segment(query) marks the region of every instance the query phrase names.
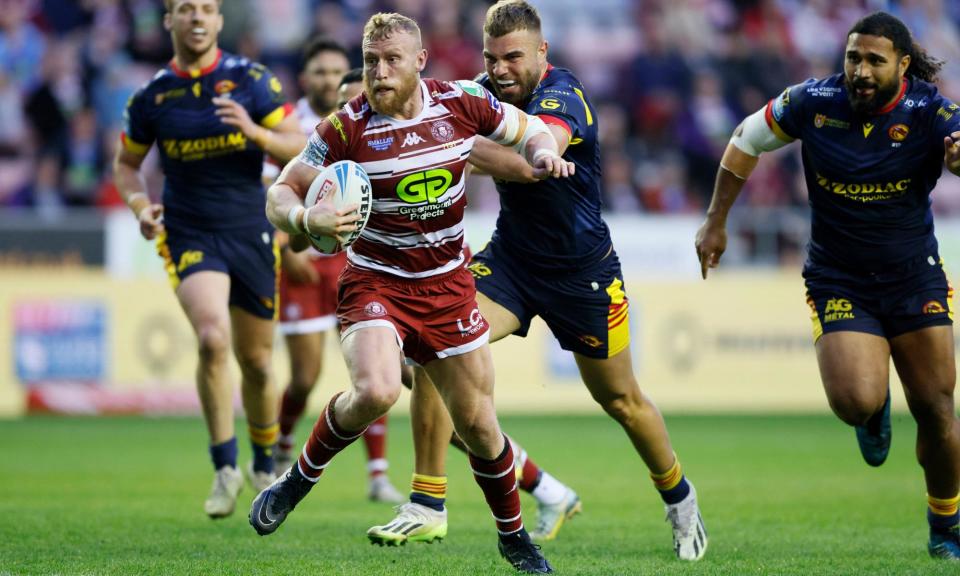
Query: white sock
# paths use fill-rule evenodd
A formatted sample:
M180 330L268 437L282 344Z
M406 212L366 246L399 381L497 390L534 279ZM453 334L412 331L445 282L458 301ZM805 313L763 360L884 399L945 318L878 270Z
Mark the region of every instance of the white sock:
M567 491L567 487L547 472L542 470L540 481L531 494L540 503L546 505L553 505L562 501L565 496Z

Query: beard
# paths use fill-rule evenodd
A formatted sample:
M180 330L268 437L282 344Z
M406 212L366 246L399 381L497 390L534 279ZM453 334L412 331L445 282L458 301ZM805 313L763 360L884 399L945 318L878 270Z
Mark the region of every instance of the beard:
M401 80L388 91L378 93L377 88L383 88L382 83L371 86L365 76L364 80L364 87L371 109L376 113L389 116L396 116L402 113L404 107L413 95L419 83L418 77L414 73Z
M845 77L845 84L847 91L848 100L854 112L858 114L866 114L874 112L880 109L894 98L900 89L899 83L895 80L885 84L877 82L865 81L851 81L849 77ZM864 97L856 94L858 87L859 89L870 88L874 89L873 95Z
M513 105L518 106L528 100L539 83L539 78L536 72L531 72L516 80L516 85L506 88L502 88L497 82L495 78L490 77L491 84L498 99L502 101Z

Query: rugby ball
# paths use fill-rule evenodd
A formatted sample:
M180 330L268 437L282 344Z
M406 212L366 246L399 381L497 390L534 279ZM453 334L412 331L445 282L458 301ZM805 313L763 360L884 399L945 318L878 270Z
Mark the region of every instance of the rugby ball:
M316 176L308 190L304 205L310 207L323 202L331 203L337 209L350 204L359 204L360 219L357 223L357 228L343 243L333 237L306 234L312 245L319 251L326 254L338 253L357 240L365 227L371 211L373 198L372 189L368 175L360 165L350 160L342 160L327 166Z

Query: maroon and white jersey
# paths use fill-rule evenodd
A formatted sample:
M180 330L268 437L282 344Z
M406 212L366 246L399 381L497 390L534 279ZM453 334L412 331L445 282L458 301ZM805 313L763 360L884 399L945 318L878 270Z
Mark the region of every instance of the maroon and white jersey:
M342 110L321 121L298 160L318 169L344 159L356 161L366 170L373 188L373 206L367 225L360 237L348 250L348 259L355 266L409 278L422 278L442 274L462 266L465 260L462 249L464 233L462 220L465 206L465 167L476 136L487 136L501 131L505 117L503 105L483 87L471 81L446 82L433 79L422 79L420 85L423 101L422 112L413 119L401 120L375 113L370 107L364 93L353 99Z
M297 102L295 108L298 118L300 127L304 134L311 135L322 119L314 110L310 105L307 97L301 97Z

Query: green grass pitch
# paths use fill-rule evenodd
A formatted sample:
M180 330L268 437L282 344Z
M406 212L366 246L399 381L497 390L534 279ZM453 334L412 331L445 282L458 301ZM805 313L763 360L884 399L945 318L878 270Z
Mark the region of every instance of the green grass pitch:
M28 418L0 423L0 574L246 574L445 575L511 574L511 568L497 556L493 522L463 456L451 450L449 492L450 529L447 540L436 545L413 544L400 548L373 548L363 535L368 526L386 521L393 514L389 506L366 502L363 447L357 444L340 455L314 490L274 536L258 537L246 522L252 491L246 486L234 517L212 522L201 511L212 476L206 455L204 426L199 419L71 418ZM667 416L672 439L689 478L697 485L710 540L707 558L696 564L675 561L662 506L643 467L618 427L604 416L503 416L503 424L543 467L578 489L585 511L542 548L559 574L821 575L850 574L947 574L959 568L927 558L924 485L913 455L914 425L908 415L894 415L894 443L889 461L878 470L861 462L852 430L829 416ZM412 469L408 419L396 416L391 422L389 442L390 475L399 488L406 487ZM524 509L529 525L534 522L534 502L524 494ZM240 462L245 465L250 449L242 445Z

